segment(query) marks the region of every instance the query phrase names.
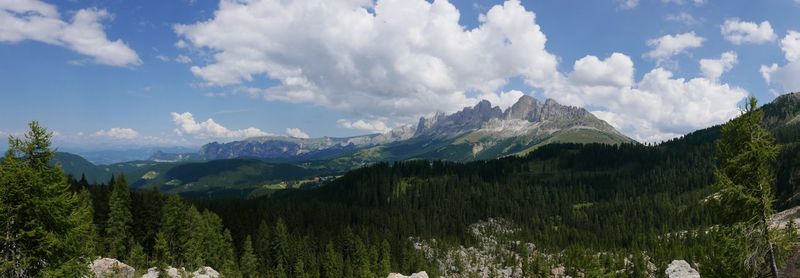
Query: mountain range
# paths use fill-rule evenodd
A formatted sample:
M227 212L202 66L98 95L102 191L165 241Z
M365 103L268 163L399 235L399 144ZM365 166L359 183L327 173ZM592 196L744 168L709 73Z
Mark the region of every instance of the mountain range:
M272 161L287 162L330 160L336 169L347 169L379 161L392 161L410 159L440 159L458 161L495 158L510 155L524 154L542 145L555 142L576 143L607 143L612 144L634 142L604 121L597 118L585 109L562 105L551 99L541 102L527 95L522 97L513 105L505 110L484 100L472 107L466 107L453 114L438 113L429 118L421 117L416 126L400 126L386 133L342 138L326 137L305 139L282 136L268 136L224 143L215 142L204 145L198 154L182 154L158 153L149 159L157 161L208 160L240 158L255 158Z
M84 174L89 182L104 182L114 175L125 174L133 187L160 186L162 191L186 194L245 197L256 191L263 194L289 187L307 186L356 168L380 162L423 159L430 160L468 161L526 154L542 146L553 143L601 143L608 144L637 143L585 109L562 105L551 99L542 102L530 96L523 96L512 106L504 110L486 100L451 114L438 113L429 118L421 117L415 126L400 126L386 133L341 138L327 137L305 139L281 136L267 136L223 143L213 142L205 145L197 152L185 152L181 153L156 151L148 158L99 166L76 155L61 153L55 159L66 171L77 178Z

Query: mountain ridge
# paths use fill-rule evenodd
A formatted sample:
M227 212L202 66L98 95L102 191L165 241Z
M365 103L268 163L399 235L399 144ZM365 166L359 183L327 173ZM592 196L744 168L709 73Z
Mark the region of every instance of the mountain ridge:
M542 102L526 94L510 107L504 110L484 99L471 107L466 107L452 114L437 112L431 118L421 117L416 126L402 126L385 133L340 138L324 137L306 139L282 136L265 136L224 143L213 142L202 146L201 157L207 160L244 157L283 161L317 160L355 156L356 160L365 154L379 152L383 149L409 149L405 145L418 145L419 149L438 146L427 154L405 155L392 150L390 154L380 154L377 159L366 159L356 165L383 160L398 160L412 158L446 159L458 161L491 158L529 151L539 145L556 142L601 143L617 144L634 141L588 111L582 108L562 105L550 98ZM486 153L481 153L492 148L499 149ZM520 140L509 140L516 137Z

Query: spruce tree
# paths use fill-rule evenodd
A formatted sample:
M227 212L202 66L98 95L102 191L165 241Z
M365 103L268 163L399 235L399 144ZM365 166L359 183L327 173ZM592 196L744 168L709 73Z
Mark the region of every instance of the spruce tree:
M342 271L341 258L339 254L335 249L334 244L330 241L326 244L324 254L322 258L322 278L331 278L342 277Z
M259 260L259 264L261 268L259 269L262 273L266 273L268 269L274 266L271 261L270 230L269 225L265 221L261 221L258 228L254 242L254 249L256 256Z
M294 265L293 270L293 278L308 278L303 261L302 259L297 259Z
M34 121L29 124L30 129L23 138L9 137L9 148L0 162L0 277L30 277L47 276L80 277L87 274L91 248L91 244L86 245L91 239L91 211L84 198L83 202L71 192L66 177L60 168L48 165L55 153L50 147L52 134Z
M132 238L132 228L133 222L131 210L131 196L125 176L121 175L114 183L109 201L109 216L106 229L108 257L115 258L121 260L125 259L129 249L128 245Z
M243 243L241 259L240 260L240 266L243 277L248 278L252 278L259 277L258 272L260 268L258 265L259 263L257 258L254 253L251 237L248 235Z
M143 247L138 242L134 242L131 246L130 254L128 256L128 261L127 259L128 264L136 269L137 275L141 275L145 273L149 265L147 257Z
M271 253L273 254L274 261L276 265L280 265L287 266L289 259L289 237L287 228L284 221L279 218L275 224L275 228L273 234Z
M172 262L172 258L167 240L167 234L163 231L159 231L156 235L154 246L154 253L153 260L152 264L159 268L163 269L169 266Z

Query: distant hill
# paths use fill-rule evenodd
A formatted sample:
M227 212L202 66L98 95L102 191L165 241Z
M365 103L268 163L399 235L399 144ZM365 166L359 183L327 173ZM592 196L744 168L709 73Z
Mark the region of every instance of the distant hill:
M318 170L307 169L299 166L282 163L271 163L255 159L229 159L204 162L171 162L133 161L108 165L95 165L80 156L74 154L58 152L52 163L61 166L65 172L77 179L84 175L90 183L103 183L108 181L112 175L124 174L132 188L144 188L158 186L163 192L172 193L178 193L195 197L230 197L243 198L256 191L265 194L271 191L287 188L294 184L298 186L305 184L307 180L313 181L315 177L328 173Z

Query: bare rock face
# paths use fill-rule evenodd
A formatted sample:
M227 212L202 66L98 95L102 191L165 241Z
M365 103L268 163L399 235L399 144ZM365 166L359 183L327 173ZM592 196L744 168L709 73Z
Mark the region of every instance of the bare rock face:
M100 277L107 278L105 277L116 278L130 278L134 277L135 272L134 268L115 259L109 258L100 258L93 261L90 266L92 272L96 277Z
M700 278L700 274L696 270L691 267L689 263L684 260L673 260L668 266L665 273L669 278Z
M221 276L220 275L217 271L210 267L205 266L192 273L192 277L197 278L218 278Z
M427 273L424 271L416 273L409 275L411 276L406 276L402 274L396 273L392 273L387 276L387 278L427 278L429 277Z

